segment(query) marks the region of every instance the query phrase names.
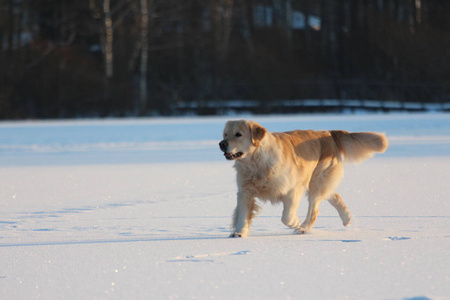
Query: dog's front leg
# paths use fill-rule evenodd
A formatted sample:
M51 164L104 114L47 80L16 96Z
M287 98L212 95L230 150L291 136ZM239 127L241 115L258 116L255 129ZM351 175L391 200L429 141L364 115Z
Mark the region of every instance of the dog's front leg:
M298 229L301 223L299 217L297 216L297 212L301 197L303 193L303 188L300 187L295 190L293 190L287 194L281 197L280 198L283 204L282 222L287 226L294 229Z
M254 197L245 192L240 191L237 195L237 205L233 217L233 222L232 226L233 232L229 237L247 237L248 235L251 222L257 208Z

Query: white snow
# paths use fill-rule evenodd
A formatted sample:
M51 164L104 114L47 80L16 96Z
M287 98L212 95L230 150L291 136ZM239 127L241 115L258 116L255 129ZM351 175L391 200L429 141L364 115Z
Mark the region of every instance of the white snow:
M359 165L347 165L345 177L338 190L354 216L351 226L344 229L336 212L328 203L321 204L321 213L312 232L305 235L295 235L280 222L281 207L264 204L261 215L254 220L249 239L228 239L231 216L235 203L235 171L217 148L226 117L76 121L0 122L0 299L310 299L450 299L450 114L432 114L281 116L249 116L272 131L299 129L337 129L386 132L391 144L387 152ZM302 219L307 211L304 199L298 213Z

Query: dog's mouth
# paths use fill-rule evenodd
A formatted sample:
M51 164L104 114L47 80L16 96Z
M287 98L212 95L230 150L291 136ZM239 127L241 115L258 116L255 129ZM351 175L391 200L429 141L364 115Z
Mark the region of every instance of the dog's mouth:
M227 160L234 160L240 158L243 154L243 152L231 153L226 153L225 151L224 155Z

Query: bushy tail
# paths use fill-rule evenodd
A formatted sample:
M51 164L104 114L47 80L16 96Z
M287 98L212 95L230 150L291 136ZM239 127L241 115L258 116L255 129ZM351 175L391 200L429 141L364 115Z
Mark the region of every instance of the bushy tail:
M330 132L340 151L344 157L344 162L358 163L363 161L373 156L374 153L384 153L388 146L388 141L385 135L380 133L368 132L361 132L351 133L344 131L336 130L338 131L330 131Z

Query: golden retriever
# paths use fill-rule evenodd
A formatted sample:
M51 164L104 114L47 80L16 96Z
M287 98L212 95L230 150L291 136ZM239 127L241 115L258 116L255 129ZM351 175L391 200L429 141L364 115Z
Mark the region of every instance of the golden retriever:
M321 200L327 200L335 207L339 214L344 226L350 225L351 215L340 195L334 192L343 175L343 161L357 163L371 157L375 152L382 153L388 148L388 141L384 134L368 132L351 133L339 130L327 131L299 130L280 133L270 133L258 123L246 120L227 121L224 129L223 138L219 145L226 159L236 161L234 166L237 171L237 183L238 187L237 204L233 217L231 237L247 237L252 219L259 210L255 200L269 201L273 203L283 203L282 222L287 226L294 229L298 233L308 232L312 227L318 215ZM297 214L297 210L302 196L306 190L308 195L309 206L306 218L302 224Z

